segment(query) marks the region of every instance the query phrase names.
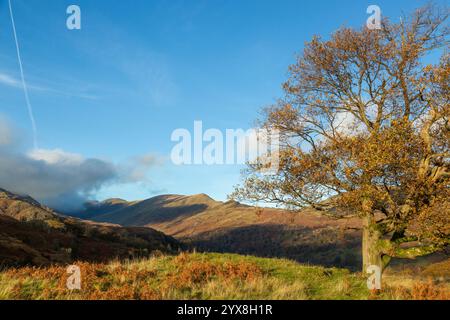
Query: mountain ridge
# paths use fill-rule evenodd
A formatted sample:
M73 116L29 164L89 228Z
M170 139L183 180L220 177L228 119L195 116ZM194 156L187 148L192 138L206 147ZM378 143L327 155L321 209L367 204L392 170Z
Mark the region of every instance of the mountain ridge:
M47 265L55 263L69 263L76 260L91 261L105 261L117 258L121 259L125 258L149 256L153 251L175 252L182 247L181 243L173 238L159 231L146 227L125 227L115 224L89 221L62 215L42 205L31 197L18 195L0 188L0 264L5 266L14 265Z

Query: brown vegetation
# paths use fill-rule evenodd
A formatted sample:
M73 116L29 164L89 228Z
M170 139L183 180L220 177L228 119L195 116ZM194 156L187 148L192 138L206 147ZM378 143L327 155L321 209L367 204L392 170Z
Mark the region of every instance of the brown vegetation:
M436 283L431 280L415 278L409 283L403 275L395 274L385 280L387 286L380 292L373 294L366 288L366 277L343 270L301 265L287 260L267 259L234 255L208 254L191 254L183 253L177 256L160 256L142 260L102 263L74 262L81 270L81 290L70 290L65 286L69 275L64 266L53 266L44 268L30 267L3 270L0 274L0 299L71 299L94 300L147 300L170 299L287 299L291 300L316 299L412 299L417 300L450 299L448 283Z

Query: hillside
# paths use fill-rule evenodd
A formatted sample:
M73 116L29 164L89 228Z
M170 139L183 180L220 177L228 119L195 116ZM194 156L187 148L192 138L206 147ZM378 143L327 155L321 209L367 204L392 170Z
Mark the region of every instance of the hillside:
M203 193L195 196L165 195L152 198L147 200L131 202L115 199L97 203L89 203L85 211L77 214L77 216L101 222L117 223L126 226L147 226L168 234L203 251L249 254L265 257L280 257L289 258L301 262L358 269L360 264L360 223L358 219L331 219L312 209L308 209L295 213L269 208L259 209L232 201L224 202L216 201Z
M263 257L287 258L300 262L332 267L343 267L358 271L361 267L361 221L357 218L345 217L346 212L334 212L345 218L339 219L333 219L311 208L305 209L299 212L289 212L285 210L270 208L257 208L232 201L222 202L214 200L204 193L192 196L164 195L141 201L128 202L120 199L112 199L101 202L90 202L83 212L77 213L79 217L92 219L96 221L120 224L126 226L144 226L156 229L179 240L200 251L209 252L248 254ZM391 267L399 268L430 264L448 259L448 252L443 252L414 260L392 259Z
M147 256L156 250L164 252L174 252L180 247L180 243L171 237L167 236L160 232L150 228L140 227L126 227L105 223L95 223L61 215L42 205L30 197L17 195L0 188L0 264L17 266L24 265L46 265L54 263L67 263L75 260L92 261L104 261L116 258L126 258L142 256Z
M80 218L90 218L97 221L106 221L127 226L131 225L140 226L152 224L172 222L181 222L187 218L219 205L220 203L215 201L206 195L202 194L193 196L165 195L155 197L142 201L127 202L120 199L109 199L102 202L91 202L86 204L86 210L77 214Z
M342 269L303 265L284 259L269 259L227 254L189 254L183 253L177 256L159 256L148 259L125 262L113 262L105 264L94 264L82 262L76 263L81 268L81 290L71 291L66 289L67 273L65 267L31 268L12 269L0 272L0 299L35 299L128 300L159 300L163 299L178 300L218 299L233 300L268 300L285 299L289 300L356 299L450 299L448 284L443 283L437 284L430 283L425 278L435 270L424 269L416 273L413 281L403 275L394 275L386 277L383 292L379 295L374 295L367 289L365 276ZM448 262L434 269L448 268Z

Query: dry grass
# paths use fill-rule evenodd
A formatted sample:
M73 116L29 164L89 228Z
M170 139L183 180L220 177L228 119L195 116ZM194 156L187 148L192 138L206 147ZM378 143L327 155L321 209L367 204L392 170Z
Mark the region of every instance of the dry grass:
M52 299L113 300L201 299L285 299L292 300L317 299L450 299L448 288L429 282L394 282L394 278L388 279L388 287L377 295L372 295L365 286L365 277L340 269L327 269L322 267L301 265L288 260L278 259L266 259L233 255L209 254L189 254L183 253L177 256L161 256L143 260L122 262L116 261L107 264L77 263L81 270L82 278L82 290L69 291L66 287L67 275L65 267L59 266L44 268L32 268L10 269L0 272L0 299Z
M445 281L450 279L450 259L447 259L447 260L427 266L422 272L422 275L435 278L439 278L440 280Z
M435 284L431 279L427 282L417 282L410 286L388 286L385 290L384 295L385 299L387 298L395 300L450 300L450 294L449 287L445 285L440 284L440 285ZM376 296L372 295L372 298L376 299Z
M424 267L415 267L395 272L389 273L383 277L384 281L387 285L384 294L391 299L425 300L450 300L450 259L435 263L432 263Z

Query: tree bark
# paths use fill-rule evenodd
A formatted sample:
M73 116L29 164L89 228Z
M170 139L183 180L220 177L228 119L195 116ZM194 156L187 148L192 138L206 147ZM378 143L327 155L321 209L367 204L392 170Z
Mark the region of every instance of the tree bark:
M377 225L374 216L371 214L366 214L363 218L363 229L362 246L363 268L363 273L366 273L368 267L372 265L378 266L383 270L382 254L379 241L381 240L381 232L377 229Z

